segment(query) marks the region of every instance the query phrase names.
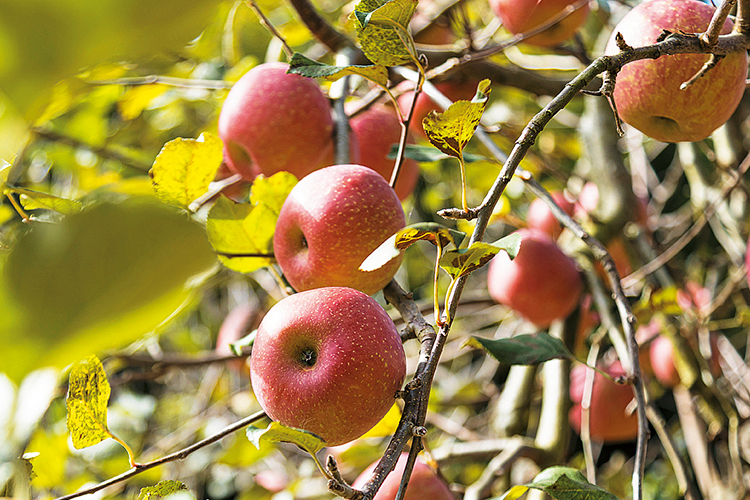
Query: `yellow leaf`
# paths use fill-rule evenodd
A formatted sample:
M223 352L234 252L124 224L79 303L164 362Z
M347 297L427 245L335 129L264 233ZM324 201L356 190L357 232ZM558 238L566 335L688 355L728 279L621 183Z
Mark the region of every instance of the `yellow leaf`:
M416 8L418 0L360 0L351 16L354 20L358 38L363 51L369 60L377 65L394 66L415 61L416 53L413 40L408 30L408 26Z
M132 87L126 92L118 104L118 109L124 120L132 120L138 117L151 103L154 99L167 91L169 87L158 84L146 85Z
M67 411L67 426L72 438L73 445L77 449L85 448L96 444L108 438L112 437L107 426L107 406L110 395L110 386L106 374L100 361L95 355L90 355L85 359L75 364L70 373L68 394L66 399Z
M361 437L362 439L369 438L390 436L394 434L398 426L401 417L401 413L398 405L394 404L383 418L372 428Z
M197 139L189 139L179 138L166 143L156 158L149 173L158 198L181 207L185 207L205 193L213 180L223 160L222 141L215 135L208 133L204 133Z

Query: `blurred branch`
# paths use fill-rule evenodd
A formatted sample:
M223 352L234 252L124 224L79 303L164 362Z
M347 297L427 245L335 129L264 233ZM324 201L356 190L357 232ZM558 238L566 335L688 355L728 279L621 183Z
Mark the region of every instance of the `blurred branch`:
M332 52L337 53L345 49L350 49L357 50L355 44L348 38L333 27L327 20L323 18L315 7L307 0L289 0L291 4L298 14L302 21L316 38Z

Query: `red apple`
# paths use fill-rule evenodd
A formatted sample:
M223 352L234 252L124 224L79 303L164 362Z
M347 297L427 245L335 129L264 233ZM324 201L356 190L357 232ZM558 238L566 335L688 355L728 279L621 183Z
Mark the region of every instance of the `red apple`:
M257 310L252 305L246 304L235 307L229 312L220 326L216 342L216 354L223 356L233 354L230 345L250 333L255 325L259 315ZM245 359L238 359L235 361L230 361L227 365L237 371L241 371L245 365Z
M419 500L423 499L436 500L456 500L454 496L446 484L428 464L424 463L419 456L415 462L403 500ZM395 500L407 461L408 453L402 453L393 471L388 475L375 496L372 500ZM352 485L356 489L362 489L370 478L378 462L375 462L370 466L356 479Z
M353 117L350 121L352 132L360 146L358 163L371 168L381 174L389 183L395 161L387 158L392 146L399 143L401 135L401 124L393 109L383 105L376 105ZM407 198L414 188L419 176L419 165L413 160L405 159L395 186L396 193L401 200Z
M471 100L474 96L476 92L478 81L470 80L463 82L446 81L437 83L434 85L447 97L453 101L462 100ZM410 124L410 130L417 133L423 137L425 137L422 125L422 121L429 112L435 110L443 112L425 92L421 92L418 97ZM408 90L399 96L397 100L400 109L405 116L411 108L412 103L414 99L414 91ZM399 84L403 87L413 88L414 84L410 81L405 84Z
M628 414L627 408L634 396L632 387L628 385L618 385L596 372L594 381L589 412L589 428L592 439L607 443L630 441L636 438L638 427L636 414ZM582 410L581 403L583 398L584 384L588 367L579 363L571 370L570 385L570 395L573 405L569 414L569 421L574 430L580 434ZM603 370L613 377L617 377L627 375L618 360Z
M225 155L232 170L251 180L259 173L269 176L279 171L289 171L300 179L316 168L332 143L333 121L328 100L314 80L294 74L287 74L288 65L284 63L267 63L255 67L242 77L232 88L223 104L218 123L218 132L225 145Z
M562 231L562 226L542 199L536 198L529 206L526 219L528 227L533 229L537 229L548 234L554 239L558 237ZM550 194L555 201L569 216L573 214L575 204L567 199L563 192L550 192Z
M675 365L674 352L674 346L670 338L665 335L658 335L651 343L649 347L650 361L654 375L659 382L667 388L671 388L680 383L680 375ZM716 335L711 334L709 338L711 353L710 369L712 374L717 378L721 373Z
M560 13L569 5L575 4L578 0L490 0L490 5L496 16L501 19L505 28L513 34L525 33L541 25ZM551 26L539 34L523 40L529 44L544 47L548 47L558 45L572 37L581 25L586 21L589 11L588 5L584 5L557 23Z
M400 337L392 320L375 300L363 293L350 288L331 287L306 291L285 298L270 309L259 326L250 361L252 388L259 403L270 418L285 425L310 431L320 436L331 446L343 444L359 437L375 425L394 404L396 392L401 389L406 369L405 355Z
M548 235L540 231L531 229L523 229L518 231L521 236L521 244L517 256L512 261L505 252L501 252L494 257L490 263L488 273L488 282L489 294L495 301L508 306L539 327L547 327L552 321L565 317L573 311L578 303L583 287L582 281L574 261L564 253Z
M618 73L614 98L621 119L650 137L665 142L700 141L709 136L714 130L727 121L737 107L744 93L748 67L747 52L743 50L727 55L709 72L685 90L680 90L680 85L694 76L708 59L708 55L688 54L664 56L655 60L649 59L629 63ZM617 25L604 52L609 55L619 53L614 37L619 31L628 45L636 47L654 44L664 30L675 32L700 33L705 31L715 10L713 6L694 0L651 0L634 7ZM721 33L730 33L733 23L727 18Z
M336 165L316 171L304 178L292 189L280 212L273 240L275 257L290 284L298 291L327 286L347 286L372 294L383 288L392 278L401 263L401 257L396 258L380 268L370 272L360 271L359 266L377 247L406 224L401 204L394 191L380 174L369 168L359 165Z

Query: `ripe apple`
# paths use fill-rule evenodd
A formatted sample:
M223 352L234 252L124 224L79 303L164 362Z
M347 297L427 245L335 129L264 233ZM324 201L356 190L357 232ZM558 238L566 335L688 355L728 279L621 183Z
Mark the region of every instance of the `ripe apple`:
M259 312L256 308L249 304L245 304L236 307L229 312L221 324L217 337L215 350L216 354L224 356L233 354L230 345L250 333L259 317ZM242 371L245 366L245 359L239 359L228 362L228 366L237 371Z
M452 81L447 81L436 83L435 87L453 101L462 100L471 100L474 96L476 92L478 81L470 80L462 82ZM442 111L425 92L421 92L417 98L412 118L410 124L410 130L426 138L422 126L422 121L432 110ZM407 90L397 98L397 102L402 113L406 114L411 108L412 103L414 99L414 94L413 90ZM413 82L407 82L398 85L402 88L406 87L413 88Z
M582 281L574 261L562 251L548 235L538 230L530 229L524 229L517 231L521 237L520 250L512 261L505 252L501 252L494 257L490 263L488 271L488 282L489 294L495 301L508 306L539 327L546 327L554 320L563 318L573 311L578 303L583 287Z
M404 213L396 193L382 176L370 168L359 165L335 165L314 172L301 180L291 191L280 212L273 239L275 257L290 284L298 291L327 286L347 286L372 294L383 288L392 278L401 263L401 257L395 258L380 268L370 272L360 271L359 266L371 252L405 225Z
M270 309L259 326L250 361L252 387L258 402L271 419L288 426L304 429L320 436L331 446L343 444L359 437L375 425L394 404L396 392L401 389L406 369L405 355L400 337L392 320L376 301L360 291L343 287L330 287L305 291L285 298Z
M257 66L244 75L231 89L222 107L218 124L218 132L225 145L225 155L232 170L251 180L259 173L269 176L279 171L289 171L300 179L316 168L332 143L333 121L328 100L314 80L294 74L287 74L288 65L284 63L268 63Z
M518 34L527 32L546 22L563 11L569 5L574 4L578 0L490 0L490 5L495 15L501 19L504 27L513 34ZM578 28L585 22L589 12L588 5L584 5L557 23L551 26L539 34L523 40L526 43L542 47L548 47L558 45L572 37Z
M526 219L528 228L537 229L548 234L554 239L558 237L562 231L562 226L542 199L536 198L529 206ZM555 201L568 215L573 215L575 204L567 199L563 192L550 192L552 197Z
M638 425L636 414L627 414L627 408L633 397L633 389L628 385L618 385L596 372L594 381L589 412L589 426L592 439L607 443L623 442L635 439L637 435ZM570 385L570 395L573 405L569 413L569 421L574 430L580 434L582 411L581 402L583 398L584 384L588 367L579 363L571 370ZM603 370L613 377L625 376L626 374L620 362L616 361Z
M680 375L675 365L674 352L674 345L668 336L664 335L658 335L651 343L649 347L650 360L654 376L664 387L671 388L680 383ZM718 348L716 335L711 334L709 340L711 349L710 368L711 372L715 377L721 375L721 368L719 362Z
M431 467L422 461L420 456L415 462L403 500L419 500L423 499L438 500L455 500L455 497L446 484L435 472ZM372 500L395 500L407 461L408 453L402 453L399 458L393 471L388 475L375 496ZM359 475L351 486L356 489L362 489L371 476L378 462L375 462Z
M708 55L694 54L674 55L632 62L623 67L617 76L614 98L621 119L650 137L665 142L700 141L709 136L714 130L727 121L737 107L744 93L748 67L747 53L743 50L729 54L704 76L685 90L680 90L680 85L694 76L708 59ZM619 53L614 37L619 31L628 45L638 47L653 44L664 30L673 32L700 33L705 31L715 11L714 7L696 0L651 0L634 7L617 25L604 52L609 55ZM727 18L722 31L725 35L731 31L733 23Z
M393 144L398 144L401 136L401 124L393 109L383 105L376 105L353 117L350 121L352 132L360 146L359 155L359 164L369 167L381 174L389 183L395 161L387 158ZM419 165L413 160L405 159L395 186L396 193L401 200L407 198L414 188L419 177Z

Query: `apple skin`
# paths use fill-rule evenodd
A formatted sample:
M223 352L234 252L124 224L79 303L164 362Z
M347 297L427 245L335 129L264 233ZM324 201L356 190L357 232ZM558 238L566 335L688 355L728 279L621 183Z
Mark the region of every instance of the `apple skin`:
M431 467L422 461L419 455L415 462L403 500L419 500L423 499L438 500L455 500L455 497L446 484L435 472ZM401 454L393 471L388 475L372 500L395 500L405 468L408 455L406 452ZM352 485L356 490L364 487L379 462L375 462L359 475Z
M252 387L258 402L271 419L285 425L310 431L320 436L332 447L355 440L375 425L394 404L396 392L401 389L406 370L406 361L401 339L392 320L376 301L360 291L343 287L328 287L298 293L283 299L270 309L259 326L250 361Z
M558 237L562 231L562 226L542 199L538 198L531 202L528 209L527 216L527 226L533 229L537 229L548 234L554 239ZM550 194L557 204L569 215L573 214L575 206L573 202L567 200L563 192L551 192Z
M679 90L680 85L696 75L709 56L698 54L685 54L635 61L624 66L618 73L614 98L621 120L652 138L664 142L700 141L709 136L714 130L727 121L737 107L744 92L748 67L747 54L745 50L726 55L716 66L686 90ZM608 42L604 54L611 55L619 53L614 36L620 32L629 46L636 47L654 44L664 29L674 32L704 33L716 8L695 0L650 0L635 7L618 24ZM727 19L722 30L723 35L732 30L732 21Z
M489 294L496 302L507 305L540 328L548 326L552 321L565 317L573 311L578 303L583 287L582 281L573 259L566 255L546 233L532 229L523 229L518 231L522 238L520 248L515 259L511 260L505 252L498 253L489 264L488 275L488 284Z
M569 5L576 3L576 0L490 0L490 6L497 17L501 19L504 27L513 34L518 34L526 32L544 23L561 12ZM572 37L580 26L586 21L589 11L589 6L585 5L569 15L559 22L540 33L527 39L524 39L524 43L542 47L549 47L558 45Z
M370 272L359 271L359 266L381 243L405 226L404 213L397 195L381 175L367 167L359 165L335 165L316 171L304 178L293 188L281 209L273 239L274 255L289 283L298 291L328 286L345 286L358 289L370 295L383 288L392 278L400 266L402 256L395 258L380 268Z
M591 398L589 426L592 439L606 443L613 443L631 441L637 437L638 426L637 415L627 415L627 407L634 396L630 385L617 385L596 372ZM573 405L569 413L569 421L574 430L581 434L582 402L587 366L578 363L571 371L570 382L570 395ZM616 361L603 370L614 377L627 375L620 362Z
M401 136L401 124L393 109L383 105L375 105L367 110L353 117L350 121L352 132L360 146L358 163L371 168L383 176L389 183L395 161L387 158L393 144L398 144ZM419 176L419 165L413 160L405 158L394 189L400 200L406 199L414 189ZM413 142L409 133L408 142Z
M285 63L266 63L255 67L248 72L232 87L222 107L218 123L218 132L225 145L225 157L230 168L249 180L261 173L268 177L279 171L288 171L300 178L317 168L326 152L332 145L334 125L328 100L314 80L294 74L285 74L289 66Z

